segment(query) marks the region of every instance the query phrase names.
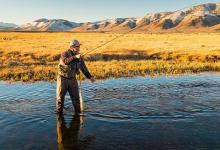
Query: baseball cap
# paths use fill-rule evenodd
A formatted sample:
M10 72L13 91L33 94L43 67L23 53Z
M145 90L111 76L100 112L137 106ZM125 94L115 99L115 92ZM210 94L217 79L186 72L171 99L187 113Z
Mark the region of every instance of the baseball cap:
M77 46L81 45L78 40L74 40L70 41L70 46Z

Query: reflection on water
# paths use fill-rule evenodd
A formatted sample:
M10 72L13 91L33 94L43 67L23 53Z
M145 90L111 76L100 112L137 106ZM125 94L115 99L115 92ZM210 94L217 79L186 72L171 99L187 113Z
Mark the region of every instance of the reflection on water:
M83 115L78 115L72 116L72 118L69 124L65 121L63 113L59 115L57 115L57 138L58 148L59 150L74 149L86 149L92 142L95 138L91 136L83 137L85 138L80 137L81 129L82 131L83 119Z
M83 82L83 95L85 107L85 115L77 117L73 116L73 108L69 95L66 96L65 105L66 107L63 116L58 116L54 113L55 109L55 105L56 89L55 85L47 82L41 82L26 84L20 82L9 84L5 82L0 82L0 149L68 149L129 149L160 149L219 149L220 147L220 85L220 75L214 74L199 74L197 75L190 75L171 77L162 76L157 78L145 78L139 77L128 79L123 78L114 80L97 81L94 85L88 82Z

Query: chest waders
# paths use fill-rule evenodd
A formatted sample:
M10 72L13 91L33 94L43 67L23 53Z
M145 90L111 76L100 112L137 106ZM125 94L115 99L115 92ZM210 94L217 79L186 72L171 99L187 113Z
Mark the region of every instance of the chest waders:
M64 107L64 102L65 96L67 92L68 91L72 101L72 103L74 107L75 113L77 113L78 114L83 112L83 101L81 91L81 81L80 81L80 88L79 90L78 82L76 78L76 75L79 75L80 60L75 60L68 64L65 64L60 58L60 62L58 65L58 69L57 88L57 100L56 104L57 112L62 112ZM67 57L71 57L75 55L71 50L69 50L65 53L67 53ZM80 80L81 80L81 78L80 76Z

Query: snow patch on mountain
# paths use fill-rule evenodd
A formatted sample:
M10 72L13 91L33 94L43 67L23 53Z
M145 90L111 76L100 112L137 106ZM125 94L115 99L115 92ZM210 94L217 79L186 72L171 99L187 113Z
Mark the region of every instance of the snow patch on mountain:
M45 18L41 18L43 19L39 19L29 23L27 23L18 27L21 31L22 29L25 30L37 30L54 31L62 31L69 30L76 27L80 26L80 23L71 22L63 19L53 19L49 20Z
M172 13L168 15L168 16L163 19L163 20L168 19L169 19L174 23L172 24L176 25L181 22L184 18L185 17L185 13L181 11L177 11L177 12Z
M136 24L140 24L144 23L145 24L149 24L153 21L158 20L161 18L162 18L167 15L171 13L169 12L163 12L159 13L149 13L143 17L142 17L138 19L137 18Z

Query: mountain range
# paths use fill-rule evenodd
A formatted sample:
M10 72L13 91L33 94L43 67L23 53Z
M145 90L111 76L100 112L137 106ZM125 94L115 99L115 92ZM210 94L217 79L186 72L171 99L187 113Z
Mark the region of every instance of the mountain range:
M12 23L8 23L0 22L0 30L3 29L9 29L16 28L18 25Z
M86 32L127 32L133 29L135 33L136 32L171 32L204 31L208 31L212 32L220 30L220 3L206 3L208 4L203 4L195 6L182 10L175 11L171 12L167 12L149 13L142 17L119 18L109 19L104 20L100 21L80 23L72 22L67 20L59 19L48 19L44 18L36 20L32 22L17 26L14 24L9 24L0 22L0 29L8 31L63 31Z

